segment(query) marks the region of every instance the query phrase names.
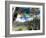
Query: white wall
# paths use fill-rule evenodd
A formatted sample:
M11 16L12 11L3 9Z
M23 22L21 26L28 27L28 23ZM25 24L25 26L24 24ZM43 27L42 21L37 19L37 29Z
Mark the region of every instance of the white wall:
M0 38L5 38L4 36L5 36L5 8L4 7L5 7L5 2L4 2L5 0L0 0ZM39 36L25 36L25 37L16 37L16 38L46 38L46 24L45 24L45 35L39 35ZM26 2L43 2L46 3L46 0L16 0L16 1L26 1ZM46 19L46 13L45 13L45 19ZM45 10L46 10L46 7L45 7ZM45 5L46 6L46 4ZM45 12L46 12L46 11ZM46 20L45 21L46 21ZM45 23L46 23L46 22Z

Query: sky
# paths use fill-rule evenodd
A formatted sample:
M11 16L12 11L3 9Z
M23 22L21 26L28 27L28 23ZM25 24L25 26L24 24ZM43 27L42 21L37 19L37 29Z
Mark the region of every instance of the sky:
M20 7L16 7L15 12L16 14L16 10L18 15L16 15L21 17L17 17L16 20L18 22L24 22L34 20L32 19L34 18L29 15L33 12L32 11L31 9L33 8L26 8ZM40 10L39 10L35 12L37 14L35 15L40 15ZM22 13L23 16L19 15L19 12Z

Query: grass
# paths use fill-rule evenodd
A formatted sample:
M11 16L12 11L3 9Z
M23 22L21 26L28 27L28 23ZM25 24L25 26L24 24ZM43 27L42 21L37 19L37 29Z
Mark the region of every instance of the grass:
M22 31L27 30L27 27L23 26L19 26L13 29L16 31Z

